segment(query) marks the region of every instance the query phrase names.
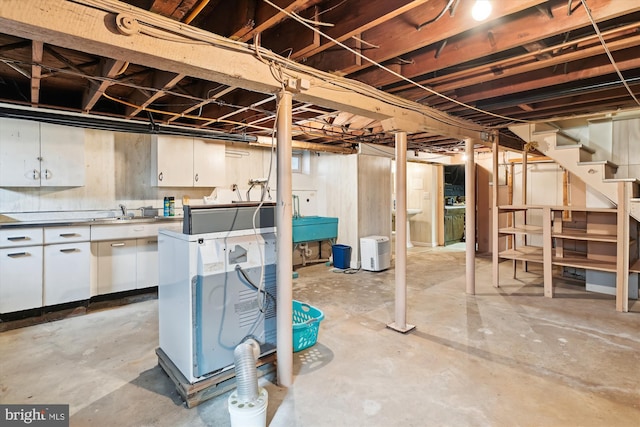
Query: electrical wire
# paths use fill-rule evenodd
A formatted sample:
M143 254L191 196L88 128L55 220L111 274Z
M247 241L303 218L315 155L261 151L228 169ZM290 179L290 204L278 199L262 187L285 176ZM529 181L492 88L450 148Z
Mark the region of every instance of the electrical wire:
M640 105L640 101L636 97L622 74L609 49L600 31L599 27L595 21L593 17L590 9L587 4L586 0L581 0L582 4L583 5L591 23L608 57L620 80L630 95L637 104Z
M203 117L180 113L179 116L182 117L202 121L207 121L213 123L218 123L231 124L244 127L250 127L261 130L265 131L269 131L271 129L265 127L253 125L241 122L234 121L223 119L219 119ZM113 97L109 95L105 92L103 96L108 99L136 109L140 109L144 111L166 115L176 115L176 113L168 112L168 111L151 108L138 105Z
M342 87L346 91L358 93L395 106L408 109L448 125L477 132L484 131L487 127L462 119L453 117L436 109L431 109L427 112L425 107L375 89L363 83L347 80L328 73L313 69L281 57L268 50L254 46L263 59L267 58L282 70L282 68L300 72L317 78L336 87ZM151 13L137 12L144 20L143 24L160 28L164 28L168 31L179 34L191 39L202 40L219 48L232 50L236 52L248 53L252 49L245 43L224 38L197 28L163 20ZM131 13L130 7L103 0L69 0L74 2L114 13ZM332 39L308 24L302 24L330 39ZM486 114L493 114L464 104L464 106ZM282 9L272 3L268 2L277 9ZM290 13L283 10L286 15L292 17ZM334 41L339 45L349 49L341 43ZM434 95L443 96L433 90ZM399 75L408 82L412 81ZM421 86L425 90L429 91L427 87ZM373 61L363 56L369 62ZM508 118L508 120L522 121ZM460 104L458 101L451 101ZM356 55L360 54L354 51ZM288 73L292 77L296 77Z
M289 12L273 3L271 0L262 0L265 2L291 18L295 19L303 25L334 43L364 60L406 82L432 94L440 97L448 101L469 109L498 118L505 120L523 123L531 123L527 120L518 119L493 113L461 102L435 91L404 76L375 61L335 39L325 33L301 20L298 20L296 15Z

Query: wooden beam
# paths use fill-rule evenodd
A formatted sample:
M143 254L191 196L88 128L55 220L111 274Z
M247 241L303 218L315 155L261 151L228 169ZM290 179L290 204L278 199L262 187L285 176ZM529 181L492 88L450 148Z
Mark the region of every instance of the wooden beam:
M61 0L50 0L44 3L38 0L4 0L0 5L0 26L7 32L17 36L46 41L55 45L87 52L119 60L134 58L139 65L220 83L262 93L276 93L281 91L282 84L272 72L271 66L257 58L253 49L241 44L234 43L225 38L178 23L141 10L136 12L135 21L141 27L153 25L153 36L133 31L129 36L118 32L115 20L116 14L131 11L120 2L112 0L80 0L76 2ZM467 137L481 139L481 128L473 123L450 116L443 120L442 113L416 103L411 105L405 100L368 87L365 96L360 86L348 79L343 79L327 73L323 74L306 66L290 62L264 51L262 55L291 67L288 72L308 84L309 88L295 94L296 100L332 109L345 111L379 120L388 120L386 130L401 130L409 132L428 131L462 139ZM170 39L156 36L164 28L174 36ZM177 33L185 36L184 44L174 40Z
M236 22L230 34L230 38L246 42L254 38L256 34L262 33L275 26L287 19L287 15L275 9L261 0L252 0L255 4L249 14L247 14L247 20ZM309 8L320 2L319 0L277 0L273 3L290 12L299 12ZM234 9L239 9L235 2L226 2Z
M153 80L153 87L163 89L153 93L150 97L145 97L141 91L136 92L131 102L140 107L136 108L132 107L127 107L126 111L126 115L130 117L137 115L146 107L150 105L155 101L166 95L166 90L170 90L172 88L181 80L186 76L183 74L178 74L158 71L154 73Z
M441 56L436 60L442 67L443 58L449 58L453 55L457 56L457 61L466 60L469 53L473 58L474 52L466 52L461 56L457 46L452 44L451 38L472 30L479 25L468 13L457 13L452 17L446 16L418 31L416 26L428 20L439 13L443 2L436 3L430 2L422 7L396 17L380 25L373 27L366 32L366 40L383 48L369 51L366 56L376 62L381 63L396 57L403 56L422 47L433 46L436 51L440 41L450 39L448 43L450 53L442 52ZM326 70L333 68L333 64L347 62L340 57L353 55L341 49L323 52L307 59L307 64L317 69ZM512 14L543 2L543 0L523 0L506 2L494 2L492 17L495 21L499 17ZM372 66L371 62L366 61L359 67L354 66L339 70L345 74L350 74ZM420 68L429 68L429 64L433 64L435 55L431 50L428 59L424 59L424 65L420 62ZM483 46L486 45L486 32L479 36ZM509 35L511 39L518 43L517 33ZM377 86L381 80L377 80L372 86ZM521 27L518 32L525 31ZM362 81L370 82L366 78ZM532 31L531 27L525 30ZM479 34L476 30L473 34Z
M492 47L484 33L472 30L461 37L453 37L478 25L470 22L452 20L441 28L433 28L434 32L428 32L430 36L437 34L436 38L422 40L406 28L405 40L394 40L392 44L402 51L411 52L424 45L426 47L415 54L405 55L406 59L412 59L414 64L405 64L402 68L402 75L412 78L427 74L440 69L450 67L489 55L519 47L523 44L532 42L587 26L592 26L582 7L570 16L559 11L554 11L554 19L550 20L539 13L518 15L506 21L497 21L492 29L496 45ZM589 5L597 21L612 19L618 16L635 12L640 10L640 2L634 2L603 0L589 0ZM397 78L382 70L372 68L358 73L357 80L378 87L397 82ZM434 56L438 46L435 42L451 36L449 47L435 60ZM398 52L376 52L373 58L379 62L403 54ZM493 6L506 5L513 7L520 5L529 7L543 2L519 2L501 2ZM308 64L321 69L320 58L310 58ZM384 40L383 35L375 37L370 33L368 40L374 43ZM515 12L505 11L501 13L496 12L496 16ZM456 23L459 31L453 31L449 26L455 27ZM566 8L566 4L560 4L558 8ZM458 13L455 19L462 19ZM356 70L342 70L351 72Z
M561 50L567 43L553 46L542 51L494 62L488 65L484 65L430 79L420 79L420 83L442 93L478 84L485 85L489 82L550 67L557 65L589 58L603 54L602 45L596 35L590 35L580 40L581 49L566 51ZM640 24L636 23L627 27L630 33L628 37L618 39L622 32L616 31L611 31L607 33L617 39L607 41L607 46L611 52L632 48L640 45L640 36L635 32L640 28ZM408 84L394 88L394 93L398 93L405 89L413 88ZM547 59L539 59L540 55L545 55L551 51L560 52L554 55L549 55ZM497 76L494 72L494 67L499 67L501 71Z
M112 83L108 81L103 81L98 84L90 85L83 95L83 99L82 108L84 112L91 110L106 90ZM102 77L115 78L118 73L123 67L127 61L122 60L106 59L102 59L100 68Z
M532 103L527 100L527 93L538 89L601 76L614 73L615 71L608 58L604 54L593 57L586 63L577 63L569 72L561 74L556 73L549 67L529 73L510 75L500 79L495 79L492 84L481 84L468 86L460 84L455 85L460 87L456 91L458 101L469 104L473 104L477 101L485 101L481 108L497 109L501 107L488 105L491 98L499 98L499 102L506 103L505 94L522 93L526 95L518 98L513 97L513 106L517 106L523 103ZM627 49L616 53L616 64L621 71L632 70L640 67L640 59L634 49ZM396 95L413 99L422 95L424 91L418 88L406 90ZM558 92L557 99L568 95ZM433 90L440 90L437 86ZM545 101L551 100L547 96ZM577 96L577 93L570 96ZM536 104L536 111L539 111Z
M433 4L427 0L351 0L347 2L340 0L334 0L325 5L318 20L334 25L330 27L319 27L322 32L339 41L343 42L353 36L369 30L402 14L424 5L427 10L420 13L425 14L442 6ZM277 53L287 49L293 49L292 58L297 59L318 54L335 45L325 37L320 37L320 44L316 45L305 43L306 37L281 37L282 33L312 33L312 31L294 20L289 20L278 27L278 33L270 38L268 33L263 35L263 44Z
M42 63L44 51L44 43L39 41L32 41L32 54L31 77L31 102L32 106L36 106L39 104L39 100L41 77L41 68L40 64Z

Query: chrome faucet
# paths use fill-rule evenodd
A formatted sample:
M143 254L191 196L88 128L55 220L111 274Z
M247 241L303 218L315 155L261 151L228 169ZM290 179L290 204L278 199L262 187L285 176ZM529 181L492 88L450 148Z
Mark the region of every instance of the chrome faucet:
M127 216L127 209L125 205L123 204L119 204L120 210L121 208L122 216L125 217Z

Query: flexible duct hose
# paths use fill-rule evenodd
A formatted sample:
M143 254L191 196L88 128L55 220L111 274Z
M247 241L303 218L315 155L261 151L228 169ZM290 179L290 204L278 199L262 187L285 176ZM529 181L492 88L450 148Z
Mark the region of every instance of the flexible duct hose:
M260 350L259 344L253 339L248 339L237 346L234 351L234 358L238 400L242 402L254 402L259 396L258 381L257 376L256 363Z

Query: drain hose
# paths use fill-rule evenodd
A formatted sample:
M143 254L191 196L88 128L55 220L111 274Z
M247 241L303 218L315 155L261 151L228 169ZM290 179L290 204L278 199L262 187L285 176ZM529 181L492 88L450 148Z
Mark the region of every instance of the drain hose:
M257 378L256 361L259 355L260 349L259 343L252 339L248 339L236 347L234 351L234 357L236 381L237 388L238 400L242 402L254 402L259 396L258 382Z

